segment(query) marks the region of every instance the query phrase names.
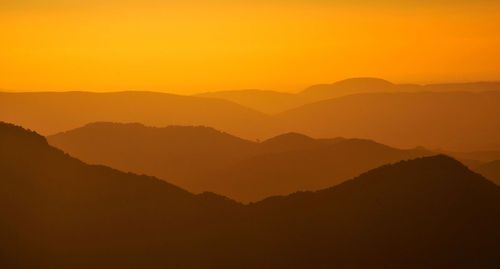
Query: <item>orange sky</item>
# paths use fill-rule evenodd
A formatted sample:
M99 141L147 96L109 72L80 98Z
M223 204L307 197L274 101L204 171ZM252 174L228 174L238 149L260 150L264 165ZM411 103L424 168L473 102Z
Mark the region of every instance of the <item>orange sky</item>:
M124 90L152 90L188 94L202 91L253 88L295 91L311 84L331 82L345 78L363 76L380 77L396 82L413 82L422 83L452 81L500 80L500 2L491 0L475 1L460 1L442 0L430 1L310 0L272 1L214 0L141 0L7 0L0 3L0 88L16 91L51 90L82 90L101 91Z

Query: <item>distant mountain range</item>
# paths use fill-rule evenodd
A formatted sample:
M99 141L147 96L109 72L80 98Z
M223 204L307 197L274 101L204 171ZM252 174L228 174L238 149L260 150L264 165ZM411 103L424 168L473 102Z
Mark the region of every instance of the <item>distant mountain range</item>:
M435 154L424 149L401 150L366 140L337 138L333 139L314 139L300 134L292 133L281 135L259 143L245 140L205 127L188 127L174 126L162 128L146 127L140 124L94 123L80 128L48 137L49 143L88 163L108 165L117 169L156 176L194 192L213 191L243 202L256 201L272 195L284 195L300 190L316 190L340 183L361 173L385 164Z
M225 99L269 114L276 114L303 105L315 102L349 95L365 93L416 92L422 91L431 92L441 92L464 91L469 92L500 91L500 82L483 82L461 83L435 84L422 85L414 84L394 84L386 80L375 78L352 78L329 84L320 84L309 87L295 94L265 90L242 90L210 92L195 95L195 96Z
M286 196L274 197L246 206L211 193L195 195L155 178L120 172L104 166L88 165L48 145L47 141L37 134L9 124L0 123L0 211L3 217L0 226L0 256L3 268L275 268L496 268L500 261L498 254L500 238L500 187L471 171L457 161L442 155L401 162L372 170L337 186L314 192L302 192ZM295 140L294 135L286 138Z
M328 137L354 137L374 140L394 147L411 148L420 145L428 148L459 152L500 150L500 126L496 123L500 115L500 82L486 82L460 84L412 85L399 85L378 79L351 79L328 85L314 86L298 94L284 94L272 92L250 91L225 92L218 98L207 98L147 92L93 93L84 92L48 93L0 93L0 120L16 123L47 135L76 128L91 122L101 121L122 122L140 122L151 126L184 125L196 125L209 126L249 140L265 140L284 133L295 132L317 138ZM277 106L272 116L253 109L267 111L273 104Z
M353 95L326 100L302 106L282 113L276 117L288 125L291 130L315 137L333 137L337 136L367 138L396 147L414 147L420 145L430 148L439 148L456 151L500 150L500 126L497 122L500 117L500 91L478 93L464 92L425 92L403 93L374 93Z

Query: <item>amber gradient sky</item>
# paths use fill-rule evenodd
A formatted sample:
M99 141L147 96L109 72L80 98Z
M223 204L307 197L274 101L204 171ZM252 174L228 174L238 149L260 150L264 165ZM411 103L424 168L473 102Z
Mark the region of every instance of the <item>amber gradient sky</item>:
M366 76L381 77L397 82L413 82L422 83L452 81L500 80L500 1L490 0L467 1L437 0L431 1L404 0L400 1L380 0L329 1L325 0L189 0L175 1L162 0L0 0L0 88L16 91L51 90L90 90L95 91L126 90L157 90L187 94L209 90L255 88L294 91L311 84L331 82L349 77Z

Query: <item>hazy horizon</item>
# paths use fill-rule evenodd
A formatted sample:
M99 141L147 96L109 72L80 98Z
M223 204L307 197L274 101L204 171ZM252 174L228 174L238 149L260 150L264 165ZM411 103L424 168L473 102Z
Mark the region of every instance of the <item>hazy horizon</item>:
M297 91L312 84L327 83L351 77L378 77L399 83L416 83L421 84L462 81L490 81L500 79L500 54L496 48L500 47L500 3L493 1L398 1L304 1L213 1L209 0L173 1L123 1L107 0L101 1L17 0L4 2L0 8L0 34L6 42L0 43L0 87L12 91L82 90L89 91L110 91L131 90L166 91L179 94L190 94L216 90L257 89L287 91Z
M104 93L129 92L149 92L182 95L188 95L186 96L208 93L239 91L253 90L264 91L272 91L282 93L289 93L296 94L312 86L321 85L328 85L352 79L379 79L387 81L396 85L412 85L425 86L429 85L452 84L483 83L481 82L500 82L500 74L497 79L485 80L458 80L450 81L452 80L436 81L423 82L409 81L394 81L381 77L360 76L348 77L336 80L312 83L306 84L305 86L297 87L292 89L258 88L251 87L235 88L222 89L218 88L201 88L197 90L195 89L192 91L184 92L174 89L152 89L148 90L139 88L121 89L73 89L11 89L3 87L0 87L0 92L12 93L49 92L81 92Z

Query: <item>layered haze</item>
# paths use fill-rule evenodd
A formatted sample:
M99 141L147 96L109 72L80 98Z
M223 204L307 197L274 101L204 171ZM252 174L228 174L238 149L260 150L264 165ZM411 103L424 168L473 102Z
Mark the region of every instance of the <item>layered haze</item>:
M500 257L500 0L266 0L0 0L0 268L221 268L264 269L319 268L416 268L499 269Z

